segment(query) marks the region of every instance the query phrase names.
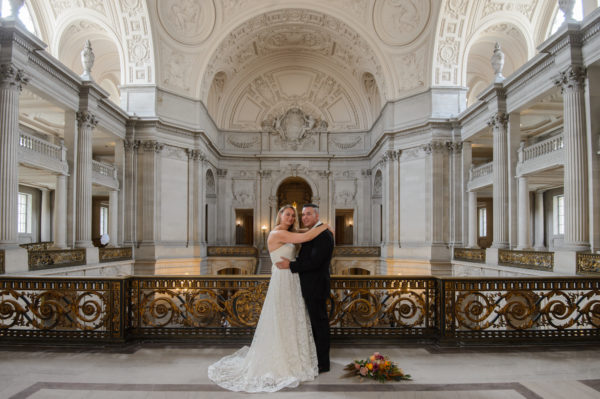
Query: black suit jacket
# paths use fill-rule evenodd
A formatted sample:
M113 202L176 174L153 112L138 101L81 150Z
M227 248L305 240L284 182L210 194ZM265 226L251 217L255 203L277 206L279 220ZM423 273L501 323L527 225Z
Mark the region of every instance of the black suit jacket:
M329 270L334 244L334 239L332 234L329 230L325 230L311 241L303 243L300 251L295 261L290 263L290 268L292 272L299 274L302 293L306 302L319 302L324 301L329 297L330 289L330 275Z

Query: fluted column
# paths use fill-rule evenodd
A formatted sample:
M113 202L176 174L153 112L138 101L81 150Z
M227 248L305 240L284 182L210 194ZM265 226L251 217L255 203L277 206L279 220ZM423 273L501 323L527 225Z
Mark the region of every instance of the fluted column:
M40 216L40 241L45 242L52 240L50 228L51 224L50 219L51 219L50 204L50 191L45 188L40 189L41 193Z
M564 173L564 210L565 214L564 225L565 229L563 249L574 251L588 250L590 246L589 239L589 218L587 152L584 86L586 72L584 68L577 66L570 66L567 70L561 73L555 82L561 89L563 97L564 152L565 156Z
M136 241L136 237L137 185L137 154L140 142L135 140L123 140L124 152L124 190L125 190L123 202L124 212L124 224L123 243L126 245L133 245Z
M22 70L17 68L11 64L1 64L0 69L0 247L7 247L16 246L18 241L17 209L18 199L18 158L19 136L18 118L19 114L19 95L23 85L28 81Z
M544 241L544 234L545 236L544 227L544 191L536 191L535 196L535 236L534 249L537 251L541 251L545 250Z
M111 190L109 193L109 233L111 247L112 246L118 247L119 238L118 235L119 230L118 215L118 190Z
M87 111L77 112L78 131L77 152L76 214L76 239L75 243L76 247L92 247L91 234L92 210L92 135L93 129L97 124L97 120L95 116Z
M509 244L508 235L508 158L507 127L508 116L502 112L498 112L491 117L487 124L493 128L493 239L492 248L508 248Z
M67 177L64 175L58 175L56 179L56 187L54 199L54 208L53 231L54 248L66 248L67 232Z
M477 191L469 191L468 194L468 248L478 248L477 239L478 226L477 221Z
M382 161L385 165L384 190L384 209L383 220L384 242L387 249L385 256L389 257L393 256L393 249L399 246L399 205L398 160L398 151L390 150L383 155Z
M518 244L517 249L522 250L531 248L530 231L530 211L529 192L527 178L521 175L518 179Z

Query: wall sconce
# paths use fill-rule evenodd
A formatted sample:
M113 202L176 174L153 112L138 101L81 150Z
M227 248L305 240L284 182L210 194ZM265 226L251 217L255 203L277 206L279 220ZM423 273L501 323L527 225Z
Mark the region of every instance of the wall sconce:
M353 221L351 218L348 222L348 226L351 227L353 226Z
M261 230L262 234L263 248L263 252L266 252L267 245L266 238L267 227L266 225L262 225Z
M239 227L241 227L241 221L237 220L236 222L236 226Z

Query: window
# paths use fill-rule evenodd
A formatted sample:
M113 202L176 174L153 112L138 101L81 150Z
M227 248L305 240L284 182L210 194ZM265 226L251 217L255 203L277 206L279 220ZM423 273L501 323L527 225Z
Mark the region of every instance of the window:
M478 212L479 228L479 236L482 237L486 237L487 235L487 208L479 208Z
M18 193L18 233L31 234L32 216L32 194Z
M558 195L553 197L553 210L554 228L553 230L555 235L564 235L564 195Z
M100 235L108 234L108 213L109 209L105 206L101 206L100 209Z

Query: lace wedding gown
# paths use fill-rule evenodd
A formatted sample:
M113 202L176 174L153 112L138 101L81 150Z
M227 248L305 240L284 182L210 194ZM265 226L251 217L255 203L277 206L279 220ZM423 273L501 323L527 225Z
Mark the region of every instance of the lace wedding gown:
M208 375L211 380L223 388L234 391L257 392L274 392L286 387L297 387L300 382L313 380L318 374L317 357L310 323L301 291L298 274L293 273L289 270L280 270L275 265L283 256L291 260L295 258L297 248L292 244L285 244L270 254L273 265L271 279L251 346L242 348L233 354L223 358L208 368Z

